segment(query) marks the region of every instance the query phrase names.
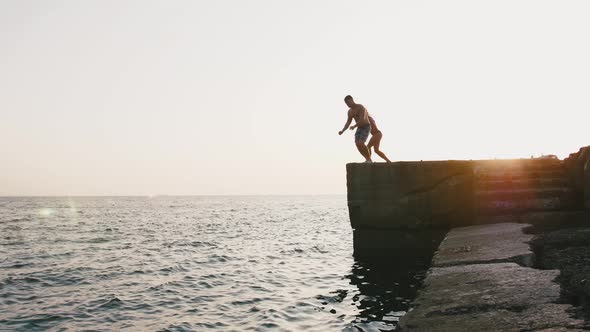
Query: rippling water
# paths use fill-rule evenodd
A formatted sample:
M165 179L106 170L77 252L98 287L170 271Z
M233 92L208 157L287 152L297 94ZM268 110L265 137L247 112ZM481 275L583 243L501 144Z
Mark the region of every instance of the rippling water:
M317 196L283 197L150 197L0 198L0 330L92 330L234 331L386 331L393 330L398 319L403 315L421 280L427 261L412 259L402 262L391 259L376 261L355 261L352 255L352 235L344 196Z

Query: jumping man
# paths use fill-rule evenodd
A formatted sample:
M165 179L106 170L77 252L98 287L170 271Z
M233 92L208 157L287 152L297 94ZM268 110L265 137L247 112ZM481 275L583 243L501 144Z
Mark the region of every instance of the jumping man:
M371 127L367 110L363 105L355 103L351 95L347 95L344 100L346 104L349 108L347 121L343 129L338 134L340 135L348 129L353 118L356 122L355 126L357 129L355 133L355 143L358 150L365 159L365 162L369 163L372 162L370 151L365 144L371 130Z

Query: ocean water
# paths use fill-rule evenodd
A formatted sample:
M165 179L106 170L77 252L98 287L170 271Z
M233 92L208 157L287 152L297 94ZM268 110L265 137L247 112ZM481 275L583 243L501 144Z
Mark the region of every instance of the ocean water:
M116 197L0 198L0 330L45 331L94 330L189 331L391 331L408 309L409 301L414 297L428 263L427 259L409 258L403 262L398 259L360 260L353 257L352 231L349 223L345 196L234 197Z

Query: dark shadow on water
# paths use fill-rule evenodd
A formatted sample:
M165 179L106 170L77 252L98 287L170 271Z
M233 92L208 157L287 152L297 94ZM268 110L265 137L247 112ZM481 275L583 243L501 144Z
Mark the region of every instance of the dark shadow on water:
M352 273L347 277L352 285L357 286L358 292L353 300L358 310L357 317L346 331L389 331L394 330L399 320L408 310L417 293L421 286L432 259L434 252L446 234L447 229L440 229L355 229L353 233L355 263L352 267Z
M428 250L424 252L414 252L405 256L372 258L362 257L355 257L355 262L352 267L352 273L347 276L351 284L357 286L359 293L352 298L360 312L347 330L354 331L363 331L370 330L391 331L395 329L398 321L408 310L411 302L415 297L422 284L432 258L432 251Z

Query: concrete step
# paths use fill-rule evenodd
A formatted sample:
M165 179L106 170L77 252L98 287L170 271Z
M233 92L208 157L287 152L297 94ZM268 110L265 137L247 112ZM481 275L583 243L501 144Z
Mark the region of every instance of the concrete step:
M564 176L559 178L535 178L531 179L525 178L511 180L507 179L494 180L482 179L476 182L476 190L512 190L525 189L546 188L565 187L569 187L570 185L569 179Z
M554 188L543 188L521 189L477 190L475 194L476 199L481 201L500 200L517 200L543 198L566 197L571 197L575 194L573 189L568 187L556 187Z
M528 212L517 214L489 215L480 215L475 219L476 224L516 223L523 223L545 228L555 228L567 226L575 226L587 224L590 224L590 211L582 210L573 210L569 211L550 211Z
M524 160L498 160L478 161L475 170L476 172L497 171L510 171L521 170L525 171L544 170L561 170L564 166L564 162L560 160L549 160L529 159Z
M585 332L585 323L583 319L573 318L571 312L576 309L571 305L561 303L561 286L555 281L561 272L557 270L541 270L520 266L515 263L490 263L488 264L473 264L431 268L423 283L423 287L412 304L413 309L400 319L397 331L406 332L444 331L461 332L486 331L534 331L557 332Z
M533 265L533 254L528 243L533 238L533 234L525 234L522 230L531 226L518 223L499 223L501 224L471 226L455 228L449 231L445 238L441 243L432 261L432 266L435 267L496 262L516 262L529 267Z
M480 200L476 202L476 211L477 215L496 215L517 214L525 212L541 211L571 210L576 208L578 204L574 195L563 195L559 197L536 198L522 199L514 199Z
M502 171L488 172L476 173L475 178L477 182L494 181L511 181L520 180L543 179L556 179L567 180L568 178L567 173L563 170L551 170L549 171L522 171L506 172Z
M423 287L412 304L413 308L400 320L397 330L404 331L446 331L461 332L484 331L583 331L585 324L584 319L575 319L570 316L573 306L560 303L561 295L561 287L555 280L561 272L555 270L537 270L530 267L534 257L529 245L532 235L522 233L530 225L518 224L495 224L451 229L440 246L433 260L434 266L429 270L423 283Z

